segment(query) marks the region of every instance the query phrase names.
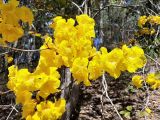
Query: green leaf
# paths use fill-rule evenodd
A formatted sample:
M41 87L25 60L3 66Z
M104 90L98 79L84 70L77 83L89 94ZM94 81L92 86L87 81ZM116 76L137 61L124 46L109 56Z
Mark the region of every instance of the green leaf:
M133 86L129 85L128 87L128 91L132 93L135 93L135 90Z
M121 113L119 114L124 114L128 111L124 110L119 112Z
M127 106L126 109L131 112L133 107L131 106Z
M128 119L132 118L130 116L130 112L126 112L124 115L124 117L126 117Z

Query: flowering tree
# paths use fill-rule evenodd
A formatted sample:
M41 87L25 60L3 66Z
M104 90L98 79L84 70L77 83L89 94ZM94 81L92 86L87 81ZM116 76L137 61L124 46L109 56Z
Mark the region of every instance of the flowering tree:
M10 0L9 2L5 3L1 1L0 4L0 12L1 10L0 19L1 17L0 25L1 43L2 47L17 51L35 52L36 51L40 52L40 57L38 61L38 65L36 67L32 72L25 68L19 69L17 65L15 64L8 67L9 74L8 75L8 80L7 87L12 91L13 91L16 97L16 104L22 104L22 118L29 120L55 120L60 119L66 110L66 101L64 96L58 97L57 93L60 94L64 91L62 87L63 83L61 79L64 75L60 73L60 69L64 68L68 70L73 79L72 83L73 82L78 85L81 83L87 86L92 86L92 81L97 80L102 76L103 82L104 84L105 80L105 73L116 79L120 77L121 73L127 71L131 73L135 73L138 69L144 67L147 61L143 49L137 45L133 46L129 46L125 44L120 47L116 47L109 52L106 47L101 47L98 51L93 43L93 39L96 37L95 30L95 20L91 17L85 13L78 15L74 18L64 18L61 16L57 16L53 18L48 27L52 29L50 35L50 31L43 35L34 30L34 32L29 28L33 27L34 16L31 10L27 7L19 5L19 1L15 0ZM12 43L23 37L26 33L35 37L41 37L44 41L40 48L35 50L31 50L17 49L8 46ZM159 78L156 77L155 74L150 74L145 78L139 76L135 76L132 78L132 82L137 88L141 88L144 85L141 83L145 82L150 85L154 90L160 86ZM152 29L144 29L143 27L148 20L152 24L159 24L159 17L155 16L151 16L147 18L143 16L138 20L138 26L144 30L139 30L140 34L153 34L155 31ZM119 113L115 108L116 111L121 120L122 118ZM113 106L112 100L110 101ZM77 6L81 10L81 9Z

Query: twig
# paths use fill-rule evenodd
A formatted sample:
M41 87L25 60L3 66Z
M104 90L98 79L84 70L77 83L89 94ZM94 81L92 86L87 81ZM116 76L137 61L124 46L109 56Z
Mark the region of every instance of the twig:
M115 106L112 101L110 97L109 96L107 91L108 87L105 77L105 74L103 74L102 79L102 84L105 91L105 94L107 98L110 102L116 112L120 119L120 120L124 120L123 119Z
M32 50L22 49L17 48L6 46L0 45L0 47L12 50L16 51L27 52L35 52L49 49L51 48L39 49Z
M87 1L88 0L84 0L82 4L81 3L80 7L83 7Z
M0 105L0 108L9 107L13 106L10 104L8 105Z
M146 96L147 96L145 105L143 109L141 110L144 110L144 108L147 108L149 103L150 96L149 95L149 89L147 85L146 81L144 77L145 75L145 73L146 63L143 68L143 77L144 83L146 90Z
M77 7L81 13L82 15L83 13L83 12L81 8L80 9L80 5L79 7L75 2L72 1L71 3Z
M154 4L151 0L148 1L155 7L155 8L159 10L159 7Z
M1 53L0 56L2 56L10 52L3 52L5 53Z
M160 66L160 63L155 60L155 59L150 56L146 54L145 55L152 60L157 64Z
M33 24L31 25L34 30L36 31L36 29L34 25Z
M20 112L15 108L16 106L16 105L11 107L17 112Z
M154 40L156 40L158 36L160 30L160 26L158 26L158 29L155 36ZM157 45L156 41L155 44Z
M13 108L12 109L7 117L7 119L5 120L8 120L11 115L14 109L15 110L17 111L15 108L16 105L15 105L11 107Z
M144 83L146 90L146 100L145 105L142 109L141 111L142 111L148 107L149 101L150 100L149 89L146 82L145 77L144 79L145 73L145 68L147 63L146 63L143 68L143 77ZM147 120L146 115L144 119Z
M2 95L6 94L10 92L12 92L12 90L7 90L9 91L1 92L0 90L0 95Z
M101 108L102 118L103 118L104 113L104 109L103 105L104 107L103 100L103 93L100 98L101 104ZM103 92L103 89L102 90Z

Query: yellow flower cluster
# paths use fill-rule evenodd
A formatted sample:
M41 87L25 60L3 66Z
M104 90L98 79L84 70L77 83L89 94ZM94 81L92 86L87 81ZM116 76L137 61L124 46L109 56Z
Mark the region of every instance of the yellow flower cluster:
M16 103L18 104L22 104L22 111L23 109L22 116L23 118L27 118L29 120L56 120L61 117L65 110L65 100L63 99L61 99L53 103L51 101L47 101L46 98L51 94L53 94L59 91L58 89L60 86L60 79L59 81L60 76L58 72L57 73L57 68L53 67L48 67L48 72L49 73L36 70L35 72L31 73L27 70L29 69L22 69L18 70L18 68L13 65L14 66L9 67L9 73L8 78L9 76L9 81L7 85L9 89L13 90L16 96ZM46 101L42 102L40 101L40 97L44 99ZM34 119L35 115L38 118ZM50 113L45 112L47 111L50 111ZM50 116L47 115L50 114ZM48 116L48 118L45 117Z
M82 82L87 86L91 85L90 81L88 80L95 80L99 77L105 72L107 72L112 76L115 78L119 77L122 71L128 70L130 72L134 72L139 68L143 67L145 63L145 58L143 50L137 46L130 48L125 45L121 48L123 49L116 48L110 52L107 52L107 49L103 47L99 50L101 51L96 51L96 49L92 44L92 37L95 37L94 28L94 24L95 26L94 20L87 15L83 14L76 17L77 23L79 24L75 25L75 20L71 19L66 20L61 17L56 17L53 24L51 24L51 26L54 30L54 43L50 37L46 37L45 42L41 49L46 49L48 50L41 51L39 64L40 68L43 68L42 71L47 67L52 66L59 68L63 66L69 67L73 76L77 83L81 83ZM50 61L47 60L50 59ZM46 48L51 48L49 49Z
M18 68L14 66L9 67L9 77L8 88L14 91L16 95L16 102L22 104L22 109L23 111L22 116L28 120L54 120L59 119L65 110L65 100L61 99L53 103L45 99L49 96L49 95L61 91L58 89L60 86L60 76L58 72L57 73L57 68L61 68L62 66L69 67L73 77L78 84L82 82L87 86L91 85L90 80L95 80L99 77L105 72L109 73L112 77L117 78L120 76L121 72L126 70L130 72L135 72L139 68L143 67L146 61L143 50L139 46L134 46L130 48L125 45L124 44L120 50L120 48L116 48L109 52L103 47L100 48L100 51L96 51L96 49L92 43L92 38L95 37L94 27L95 23L94 20L87 15L83 14L76 17L76 21L73 19L68 19L66 20L59 16L52 20L55 22L50 26L54 29L54 42L51 37L47 36L43 37L45 38L44 44L40 47L40 59L37 67L35 71L31 73L26 69L22 69L18 70ZM42 102L40 98L44 99Z
M59 100L54 103L50 101L46 101L39 103L36 107L37 111L31 116L32 115L27 116L26 120L55 120L59 119L62 115L63 112L64 114L65 109L65 100L63 99L61 99Z
M138 20L138 26L142 28L146 23L147 21L147 16L140 16L140 18Z
M4 4L2 1L2 0L0 2L0 29L1 27L0 32L1 35L2 33L2 37L1 41L4 41L13 42L17 40L19 39L17 38L23 37L21 36L25 33L24 32L20 24L19 25L20 20L24 22L28 22L30 26L32 23L33 19L33 15L29 8L22 6L23 7L18 7L19 5L19 1L15 0L11 0L7 3Z
M140 29L139 31L140 35L151 35L155 33L157 31L155 29L151 27L152 28L145 27L146 23L148 23L152 25L152 26L155 25L160 25L160 16L147 16L149 17L145 16L141 16L138 20L138 25Z
M151 88L155 90L156 89L160 87L160 78L158 74L153 73L149 73L146 77L146 78L141 77L143 76L137 75L133 76L132 80L132 84L138 88L141 88L143 85L143 81L145 80L147 84L151 86Z
M146 82L150 85L152 89L156 89L160 87L160 79L159 75L154 73L151 73L147 75Z
M160 25L160 16L147 16L149 17L145 16L141 16L138 20L138 26L142 28L147 22L153 25L156 24L156 25Z
M103 71L108 72L112 77L117 78L120 76L121 72L126 70L132 73L136 71L139 68L143 67L146 61L143 50L137 46L132 47L130 48L123 44L122 49L116 48L111 51L112 52L107 52L106 48L101 47L100 52L97 52L95 56L93 58L89 63L88 67L89 71L89 78L91 79L95 79L99 77L103 74Z

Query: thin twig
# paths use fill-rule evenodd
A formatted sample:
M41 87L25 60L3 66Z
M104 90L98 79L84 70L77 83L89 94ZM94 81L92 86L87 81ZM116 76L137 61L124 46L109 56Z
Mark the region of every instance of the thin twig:
M0 56L2 56L9 53L10 52L3 52L5 53L0 53Z
M102 119L104 114L104 110L103 97L103 93L100 98L101 103L101 107ZM102 88L102 90L103 90L103 89Z
M83 7L87 1L88 0L84 0L82 4L81 3L80 7Z
M142 111L148 107L149 102L150 98L149 93L149 89L146 82L145 77L144 79L145 73L145 68L147 63L146 63L143 68L143 77L144 83L146 90L146 101L145 105L141 111ZM145 115L145 120L147 119Z
M16 109L16 105L11 107L17 112L20 112Z
M154 40L156 40L158 36L160 30L160 26L158 26L158 29L155 36ZM155 44L157 45L156 41Z
M9 91L1 92L0 90L0 95L2 95L12 92L12 90L7 90Z
M7 119L5 120L8 120L11 115L13 111L14 109L15 111L15 107L17 105L15 105L11 107L13 108L12 109L7 117Z
M102 79L102 84L105 91L105 94L107 98L110 102L116 112L120 119L120 120L124 120L123 119L115 106L112 101L110 97L109 96L107 91L108 87L105 77L105 74L103 74Z
M22 49L17 48L6 46L0 45L0 47L8 49L15 51L28 52L35 52L49 49L51 48L39 49L32 50Z
M159 10L159 7L154 4L151 0L148 1L155 7L155 8Z
M80 9L80 5L79 7L75 2L72 1L71 3L77 7L81 13L82 15L83 13L83 12L81 8Z
M150 56L146 54L145 55L156 63L160 66L160 63L155 60L155 59Z
M145 77L145 72L146 64L148 63L146 63L143 68L143 77L144 83L146 90L146 97L147 95L145 105L142 110L143 110L148 107L150 97L149 94L149 88L148 88L144 75Z
M4 108L8 107L6 108L13 106L10 104L8 105L0 105L0 108L3 108L6 107Z

